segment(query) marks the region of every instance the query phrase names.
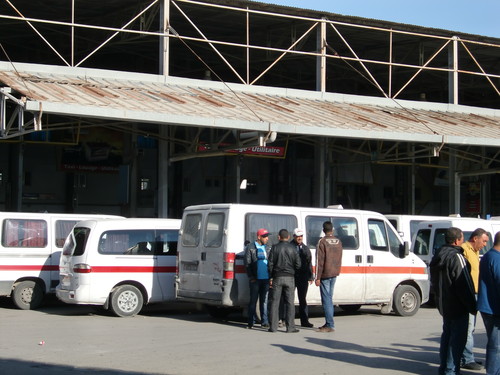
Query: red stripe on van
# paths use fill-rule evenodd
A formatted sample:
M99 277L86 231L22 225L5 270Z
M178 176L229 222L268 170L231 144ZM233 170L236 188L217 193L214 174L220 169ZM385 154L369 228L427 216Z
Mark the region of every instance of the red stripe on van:
M356 273L377 274L426 274L426 269L422 267L390 267L368 266L359 267L353 266L342 266L341 269L341 273L350 274Z
M389 267L367 266L342 266L341 269L341 273L348 274L358 274L362 273L369 274L426 274L426 268L422 267ZM239 264L236 268L236 273L246 273L246 270L244 266L239 266Z
M177 267L173 266L136 266L91 266L91 272L94 273L175 273Z
M0 265L0 271L59 271L59 266L55 265Z

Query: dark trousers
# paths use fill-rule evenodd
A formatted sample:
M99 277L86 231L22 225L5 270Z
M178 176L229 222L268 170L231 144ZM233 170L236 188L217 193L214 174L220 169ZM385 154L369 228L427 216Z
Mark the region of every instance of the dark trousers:
M443 317L443 330L440 345L440 360L439 375L454 375L460 373L460 359L466 344L469 318L469 314L465 314L462 316L454 318Z
M253 326L256 320L256 310L257 300L259 300L259 305L262 325L266 325L269 324L268 319L268 303L269 279L260 279L249 283L250 299L248 307L248 326Z
M295 283L294 276L289 277L278 277L273 279L272 287L270 290L270 301L271 305L270 314L270 329L275 332L278 328L279 314L279 308L281 297L283 294L284 301L285 323L288 331L296 329L294 320L295 316L294 297Z
M309 323L308 311L308 307L306 298L308 290L309 282L308 278L299 277L295 277L295 284L297 289L297 293L299 302L299 313L301 324Z

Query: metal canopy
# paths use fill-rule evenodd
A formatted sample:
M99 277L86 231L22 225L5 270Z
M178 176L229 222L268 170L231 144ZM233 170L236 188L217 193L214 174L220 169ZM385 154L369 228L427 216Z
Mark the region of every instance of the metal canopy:
M42 115L49 114L144 123L257 131L264 132L275 131L281 134L395 141L434 144L474 145L500 147L500 110L434 103L405 101L389 99L243 85L114 71L28 64L0 63L0 80L2 87L2 120L1 139L17 137L27 132L52 129L50 123L43 124ZM24 112L24 124L12 126L20 112Z

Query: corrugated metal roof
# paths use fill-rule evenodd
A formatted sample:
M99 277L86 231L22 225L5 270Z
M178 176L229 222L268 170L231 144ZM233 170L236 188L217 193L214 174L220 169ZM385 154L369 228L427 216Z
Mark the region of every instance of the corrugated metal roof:
M396 101L384 98L354 96L255 86L242 85L123 72L26 64L15 64L16 69L10 64L0 62L0 82L28 99L25 109L35 112L39 110L40 102L44 113L152 123L242 129L315 136L377 139L385 140L476 145L500 146L500 111L496 110L422 102Z

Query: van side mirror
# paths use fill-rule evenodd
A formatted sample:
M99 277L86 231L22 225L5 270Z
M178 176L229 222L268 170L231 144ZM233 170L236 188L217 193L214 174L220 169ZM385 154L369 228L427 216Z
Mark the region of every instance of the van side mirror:
M409 243L410 242L406 241L404 243L400 245L399 252L399 256L402 260L403 259L409 255L409 247L410 249Z

